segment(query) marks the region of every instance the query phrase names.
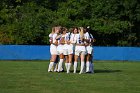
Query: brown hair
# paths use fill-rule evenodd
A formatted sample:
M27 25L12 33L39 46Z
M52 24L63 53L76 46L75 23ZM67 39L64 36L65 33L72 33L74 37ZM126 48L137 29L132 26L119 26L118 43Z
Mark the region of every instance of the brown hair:
M79 29L77 28L79 27L73 27L72 29L72 33L74 33L74 30L77 29L77 33Z
M67 28L65 27L61 27L60 32L62 35L64 31L67 31Z

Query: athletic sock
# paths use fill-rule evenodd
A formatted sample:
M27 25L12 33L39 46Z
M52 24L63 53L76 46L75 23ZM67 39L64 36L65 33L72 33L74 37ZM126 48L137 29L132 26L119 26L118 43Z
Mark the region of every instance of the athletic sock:
M89 72L90 64L90 62L88 60L86 63L86 72Z
M68 67L68 63L67 62L65 64L66 70L67 72Z
M68 63L68 66L67 73L71 72L70 71L71 63Z
M75 62L74 63L74 73L76 73L77 65L79 63Z
M50 62L49 66L48 71L49 72L52 70L54 62Z
M78 74L84 73L84 62L82 60L81 65L80 73Z
M60 72L60 70L62 67L63 59L60 59L60 62L58 63L58 67L57 71Z
M57 70L57 63L54 63L54 72L58 71Z
M90 72L93 73L94 73L94 64L92 62L90 65Z

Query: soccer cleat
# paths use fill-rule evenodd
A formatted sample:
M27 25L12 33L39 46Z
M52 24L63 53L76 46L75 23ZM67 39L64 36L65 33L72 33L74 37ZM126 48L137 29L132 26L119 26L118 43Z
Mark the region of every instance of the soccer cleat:
M54 69L54 72L57 72L57 69Z
M86 71L86 73L92 73L90 71Z
M85 73L84 71L80 71L79 75L80 74Z
M71 72L67 71L67 74Z
M76 73L76 71L72 72L75 73Z
M60 72L64 72L64 69L63 69L61 70L60 71Z
M53 72L50 70L48 70L48 72Z
M47 71L50 72L50 70Z

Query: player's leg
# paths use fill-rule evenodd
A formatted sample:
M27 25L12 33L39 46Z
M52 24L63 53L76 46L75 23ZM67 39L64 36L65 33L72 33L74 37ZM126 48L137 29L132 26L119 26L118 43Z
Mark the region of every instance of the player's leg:
M86 48L87 52L86 65L86 72L89 73L93 72L92 67L93 69L92 58L93 50L92 46L87 46Z
M65 66L67 72L68 66L68 60L69 62L68 57L68 49L64 49L63 52L65 59Z
M78 62L78 56L76 52L75 51L74 62L74 72L72 73L76 73Z
M62 68L63 60L64 62L64 56L62 52L59 56L60 60L59 59L58 67L57 71L60 72Z
M59 55L57 55L56 60L54 63L54 72L56 72L58 68Z
M89 50L91 50L90 55L91 53L90 58L90 72L93 73L94 73L94 68L93 57L93 53L94 51L91 45L91 49Z
M65 67L67 72L68 68L68 62L69 64L68 59L68 55L65 55Z
M54 62L55 62L57 55L52 55L51 58L48 70L48 72L53 71Z
M93 73L94 73L94 64L93 59L91 54L91 58L90 61L91 59L90 66L90 72Z
M80 73L78 74L84 73L85 61L84 63L85 59L85 51L82 51L80 55L81 63Z
M56 61L57 53L57 47L55 46L51 46L50 49L51 56L50 63L48 68L48 72L53 71L54 62Z
M90 60L91 54L87 54L86 59L86 73L90 72L90 69L89 71L90 67Z
M70 70L73 58L73 54L74 50L73 49L73 45L69 45L68 54L68 66L67 73L70 73Z
M67 73L70 73L71 63L72 65L73 54L69 54L68 57L68 66Z

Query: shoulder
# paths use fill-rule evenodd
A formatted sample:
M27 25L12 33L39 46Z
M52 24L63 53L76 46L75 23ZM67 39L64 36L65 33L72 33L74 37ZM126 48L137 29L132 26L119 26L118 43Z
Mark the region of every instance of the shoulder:
M77 35L76 33L76 36L80 36L79 32Z
M75 37L78 38L80 37L80 34L76 34Z
M50 32L49 37L52 37L54 35L51 33Z
M66 33L66 36L70 35L70 33Z
M85 35L88 36L89 36L89 32L86 32Z
M71 33L71 37L75 36L73 35L75 34Z
M56 37L57 35L58 34L53 34L53 37Z

